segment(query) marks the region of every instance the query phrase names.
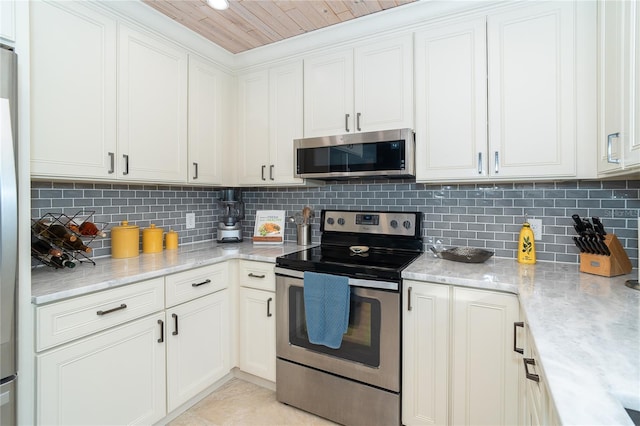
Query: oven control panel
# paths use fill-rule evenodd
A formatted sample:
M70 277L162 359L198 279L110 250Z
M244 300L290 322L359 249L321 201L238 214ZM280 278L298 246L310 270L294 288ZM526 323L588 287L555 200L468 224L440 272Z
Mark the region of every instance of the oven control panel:
M417 223L420 217L420 213L412 212L374 212L352 211L340 211L326 210L322 212L323 227L323 231L328 232L363 233L388 235L397 236L412 236L419 235L420 223Z

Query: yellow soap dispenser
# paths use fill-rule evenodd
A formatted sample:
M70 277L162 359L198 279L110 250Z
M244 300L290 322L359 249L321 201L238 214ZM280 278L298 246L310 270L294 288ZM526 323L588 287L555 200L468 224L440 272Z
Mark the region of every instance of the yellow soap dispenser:
M526 264L536 264L536 259L535 240L533 231L530 226L525 215L525 220L520 231L518 245L518 250L517 259L519 263Z

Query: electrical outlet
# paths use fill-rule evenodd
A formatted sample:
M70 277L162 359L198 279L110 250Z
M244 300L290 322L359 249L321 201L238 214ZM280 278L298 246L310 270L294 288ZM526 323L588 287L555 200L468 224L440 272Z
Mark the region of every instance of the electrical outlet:
M191 229L195 228L195 213L187 213L186 216L186 229Z
M542 239L542 220L540 219L528 219L528 222L534 234L534 240L538 241Z

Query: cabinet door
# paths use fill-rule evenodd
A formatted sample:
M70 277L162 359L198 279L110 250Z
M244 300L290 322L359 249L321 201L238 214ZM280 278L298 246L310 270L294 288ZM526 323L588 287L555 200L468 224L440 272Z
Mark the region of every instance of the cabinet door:
M31 71L30 89L31 93L31 172L33 176L79 178L113 178L111 166L116 154L116 21L75 2L43 2L30 3Z
M532 4L499 14L489 16L487 29L488 47L488 87L490 170L497 177L519 177L576 176L576 144L575 27L574 19L576 6L574 2L546 2Z
M297 61L292 63L269 69L269 128L270 160L268 177L270 183L280 184L287 183L301 184L304 180L294 177L293 139L303 138L303 100L302 61Z
M37 424L58 425L107 425L152 424L164 417L166 413L165 360L165 347L162 339L160 322L164 321L164 313L158 313L71 343L36 356L37 370Z
M625 67L627 73L625 77L626 84L630 89L627 93L629 99L626 103L629 109L626 115L628 122L627 126L629 130L629 141L625 148L625 167L640 165L640 5L636 2L625 2L627 20L624 27L627 29L625 46L627 50L627 61Z
M484 290L465 289L453 287L453 308L451 332L453 353L452 352L451 386L452 424L475 424L512 425L518 423L518 371L520 356L513 351L513 323L519 319L519 307L516 295L491 292Z
M475 179L488 176L487 140L486 21L485 17L474 20L426 29L415 34L416 88L416 156L417 180L431 181L441 179Z
M228 88L231 84L229 76L207 61L194 55L189 55L189 80L188 84L189 92L188 100L189 104L188 131L188 181L197 184L222 184L222 169L225 128L228 124L225 113L229 99L227 95Z
M240 304L240 369L245 372L275 382L276 355L275 346L276 337L275 332L275 294L271 292L241 287L239 296Z
M372 131L405 128L413 128L413 47L412 34L375 42L355 49L354 60L354 95L355 131Z
M173 410L226 375L231 370L230 357L230 342L229 291L226 289L175 307L167 311L167 390L168 412Z
M449 352L449 286L408 281L404 281L403 286L404 295L408 298L403 311L403 375L402 422L406 425L448 425L448 388Z
M304 60L304 137L335 135L354 132L354 121L353 62L353 49L349 49L333 53L313 57Z
M267 183L269 168L269 81L268 70L239 76L238 81L238 140L239 146L238 183L243 184L262 184Z
M0 38L11 42L15 42L15 29L16 31L15 22L15 0L5 0L0 2Z
M118 114L119 178L157 182L185 182L187 169L187 56L184 50L173 44L132 28L120 24L119 31L119 83Z

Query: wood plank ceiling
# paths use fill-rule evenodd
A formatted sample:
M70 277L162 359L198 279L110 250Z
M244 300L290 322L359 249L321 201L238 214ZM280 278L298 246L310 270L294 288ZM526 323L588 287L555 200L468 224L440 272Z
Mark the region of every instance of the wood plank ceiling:
M221 11L215 10L208 6L205 0L142 0L148 5L232 53L238 53L332 25L412 2L417 0L262 0L229 0L230 6L227 10Z

